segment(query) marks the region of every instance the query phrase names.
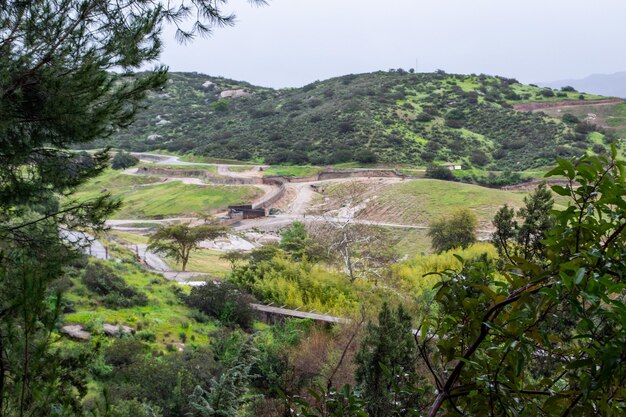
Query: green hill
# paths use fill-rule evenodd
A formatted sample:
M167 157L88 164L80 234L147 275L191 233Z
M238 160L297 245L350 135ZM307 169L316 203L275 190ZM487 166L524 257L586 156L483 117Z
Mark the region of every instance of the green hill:
M451 75L443 73L411 73L401 70L350 75L312 83L301 88L276 90L253 86L247 83L193 73L171 73L168 87L148 98L147 107L129 129L113 136L114 145L136 151L161 149L210 157L262 161L273 164L283 163L325 165L351 161L404 163L422 165L432 162L456 162L464 165L497 170L521 170L552 163L555 157L579 154L602 142L596 132L592 141L590 131L543 115L516 111L511 105L527 102L558 101L600 98L571 91L558 91L523 85L512 79L479 75Z

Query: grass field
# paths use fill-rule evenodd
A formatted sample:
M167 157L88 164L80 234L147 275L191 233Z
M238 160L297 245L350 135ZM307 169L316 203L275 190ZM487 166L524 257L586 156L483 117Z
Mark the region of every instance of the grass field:
M361 199L369 199L364 210L359 214L360 218L407 224L417 224L426 225L434 219L448 214L455 209L468 208L476 213L482 228L489 226L492 218L498 208L505 204L515 207L522 207L524 194L488 188L470 184L427 179L420 179L382 186L367 186L361 187ZM325 195L334 198L345 194L345 187L350 185L345 183L326 186Z
M229 205L245 203L251 201L262 193L261 189L251 186L188 185L178 182L148 184L152 182L155 178L136 176L131 176L113 172L107 172L102 176L95 179L79 189L74 197L80 200L88 200L99 196L105 191L122 200L123 204L121 209L112 218L159 218L171 216L193 215L219 208L224 208Z
M476 213L481 223L489 223L497 209L505 203L515 207L521 207L523 200L523 194L514 193L472 185L425 179L407 182L390 187L382 192L380 197L373 202L373 210L380 209L391 210L399 212L401 221L411 223L427 223L436 218L445 215L458 208L468 208Z
M228 171L235 172L245 172L249 171L254 167L250 166L245 166L231 165L233 166L228 166Z
M119 171L108 169L103 172L100 176L91 180L80 187L79 192L84 193L101 193L104 189L111 190L158 182L160 179L156 177L146 176L136 176L123 174Z
M206 273L212 276L222 278L232 271L229 263L219 257L223 254L222 253L205 249L201 249L192 253L186 270ZM172 262L167 262L172 265L176 265Z
M312 176L317 174L323 170L323 168L318 166L277 166L271 166L264 171L264 176L284 176L288 177L295 176Z
M204 163L229 164L254 165L257 163L254 161L242 161L230 159L223 159L207 157L199 155L193 154L186 154L180 157L180 159L185 162Z
M205 170L211 173L217 174L217 166L213 165L203 164L194 165L166 164L142 164L141 166L151 167L164 168L176 169L183 170Z
M393 249L397 253L402 256L414 256L418 254L426 254L431 253L431 239L427 236L428 230L412 229L394 229L393 232L397 239Z

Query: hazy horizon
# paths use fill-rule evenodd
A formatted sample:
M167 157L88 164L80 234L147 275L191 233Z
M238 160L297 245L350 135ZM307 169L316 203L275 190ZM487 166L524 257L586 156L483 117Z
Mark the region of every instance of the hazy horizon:
M290 2L286 0L270 0L269 6L253 7L246 2L234 2L224 9L237 13L237 24L231 28L217 28L211 38L195 40L188 45L177 44L173 38L174 28L165 28L165 47L160 61L174 71L196 72L247 81L257 85L272 87L298 87L314 81L352 73L370 72L392 68L416 68L420 73L441 69L451 73L480 73L513 77L525 83L583 78L596 73L608 74L626 70L626 57L622 54L607 54L602 51L618 51L621 47L620 25L626 13L626 4L607 0L599 0L592 4L580 0L514 1L504 5L494 0L477 0L470 3L463 0L390 1L383 3L369 1L343 0L339 3L328 0Z

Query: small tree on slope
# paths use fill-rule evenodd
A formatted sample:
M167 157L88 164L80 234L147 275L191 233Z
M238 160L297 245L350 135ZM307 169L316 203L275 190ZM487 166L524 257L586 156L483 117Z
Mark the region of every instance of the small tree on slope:
M226 234L227 228L220 226L214 226L204 225L193 227L186 224L160 226L153 235L149 238L148 247L149 250L172 257L178 262L182 263L182 271L185 271L192 251L198 250L200 242L207 240L214 240Z

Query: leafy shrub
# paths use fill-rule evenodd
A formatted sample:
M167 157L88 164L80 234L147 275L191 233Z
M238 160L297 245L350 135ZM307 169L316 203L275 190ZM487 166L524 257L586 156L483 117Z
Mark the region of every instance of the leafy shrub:
M431 222L428 236L431 237L433 250L439 253L460 247L464 249L476 242L475 229L478 223L475 214L467 209L459 209L446 218L442 218Z
M117 275L111 268L101 263L90 263L86 268L83 277L83 282L89 290L101 296L102 301L108 308L121 308L130 307L136 305L146 305L148 302L146 295L127 285L122 278Z
M580 122L579 118L575 116L570 113L567 113L562 116L562 121L569 124L576 124L580 123Z
M582 121L576 125L575 130L578 133L587 134L596 131L597 129L596 125L593 124L586 121Z
M594 144L592 147L592 151L600 155L605 155L607 152L606 148L603 145L599 144Z
M446 126L454 128L459 128L464 125L465 115L461 110L457 109L451 109L445 116Z
M425 112L422 112L416 116L415 120L419 122L424 123L432 121L434 117L431 115Z
M504 97L508 100L515 101L521 100L522 97L518 94L511 90L512 91L507 92Z
M224 99L218 99L218 100L212 103L211 105L214 110L218 112L225 112L228 110L229 106L228 100Z
M205 348L191 349L182 352L173 352L164 357L142 357L126 366L115 368L113 373L105 382L105 388L110 395L110 400L115 403L139 398L161 408L164 417L172 417L192 415L193 410L189 403L189 398L196 386L208 387L212 386L212 379L218 376L221 370L217 365L212 351Z
M129 153L122 150L115 154L111 161L111 167L116 170L129 168L139 163L139 159L135 157Z
M470 172L459 171L455 171L454 174L459 181L467 183L473 183L487 187L500 187L514 185L528 181L528 179L523 177L520 173L508 171L505 171L499 175L491 172L487 175L483 175Z
M441 166L434 164L429 164L426 170L425 177L430 178L443 180L450 181L455 181L456 179L453 173L447 167Z
M485 153L485 152L481 150L478 150L471 153L470 161L474 164L481 166L485 165L489 162L489 158Z
M116 340L109 346L108 346L104 352L104 358L106 363L113 366L118 367L130 365L140 359L142 355L144 355L146 351L146 346L140 341L133 338L121 338Z
M153 332L149 330L142 330L136 333L136 337L141 340L148 342L155 342L156 340L156 334Z
M362 163L376 163L377 161L377 155L372 151L368 149L362 149L358 151L357 151L354 156L355 160Z
M355 125L353 121L351 120L345 120L338 123L338 130L340 134L344 134L355 131Z
M206 285L192 288L190 295L185 300L187 305L219 320L226 325L238 325L245 329L250 329L254 319L254 310L250 307L250 303L254 302L254 298L250 295L242 291L233 284L228 282L207 282Z
M262 257L252 254L249 264L235 269L231 277L233 282L247 289L258 298L268 303L272 302L281 305L287 305L292 308L305 308L340 315L357 311L359 303L359 298L355 292L355 287L346 280L342 274L330 271L319 265L313 265L308 262L296 262L287 257L282 251L275 249L274 256L268 259L269 252L264 253Z
M346 149L341 149L343 150L338 150L331 155L330 157L330 161L328 161L332 164L337 164L347 162L351 160L353 156L351 151Z
M420 154L420 158L425 162L431 162L436 158L436 154L432 152L426 151L425 151Z
M539 94L544 97L548 98L556 96L553 90L548 88L545 88L541 90Z
M161 415L160 408L143 403L135 399L127 400L120 401L113 405L107 413L107 417L160 417Z

